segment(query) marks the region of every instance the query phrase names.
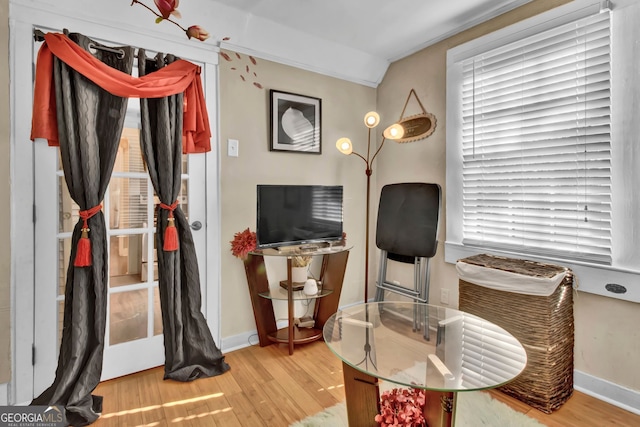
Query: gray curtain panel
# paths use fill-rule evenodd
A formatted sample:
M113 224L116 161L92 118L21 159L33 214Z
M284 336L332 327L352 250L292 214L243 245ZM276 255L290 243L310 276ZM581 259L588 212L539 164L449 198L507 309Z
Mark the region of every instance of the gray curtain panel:
M102 397L90 395L100 381L102 367L106 318L108 271L108 258L105 221L102 210L88 220L89 232L92 248L92 266L78 268L74 267L77 244L80 238L83 221L79 221L73 230L71 256L68 264L62 339L55 379L52 385L33 401L31 405L65 405L67 419L71 425L77 426L89 424L97 419L102 409ZM87 210L101 203L111 176L126 112L127 100L110 94L97 86L61 61L54 57L54 76L61 157L66 183L71 197L79 206L81 210ZM94 56L116 69L130 74L133 66L134 50L130 47L123 47L124 55L121 59L116 54L96 49ZM89 52L89 42L96 43L79 34L69 34L70 38Z
M82 234L83 220L78 221L73 231L71 256L68 264L62 339L55 379L52 385L32 401L32 405L61 405L65 407L68 422L75 427L95 422L102 411L102 398L91 394L98 384L101 377L106 319L108 272L108 258L106 228L103 215L100 211L88 220L92 264L87 267L74 267L77 244ZM114 165L127 107L127 99L112 95L94 84L54 56L54 76L61 157L66 183L72 198L84 211L102 203ZM185 215L178 205L174 212L179 241L179 250L170 252L163 252L163 238L169 212L163 209L158 210L158 248L159 282L165 345L165 378L183 381L225 373L229 368L215 343L200 309L201 301L199 274L194 243ZM141 100L142 122L142 147L154 188L162 202L171 205L179 194L181 182L182 131L183 95ZM96 49L92 55L114 68L131 75L135 51L133 47L120 47L125 55ZM175 58L158 56L156 61L140 60L140 75L147 75ZM67 34L71 39L90 53L89 44L101 45L79 34ZM140 50L138 57L145 58L144 51Z
M179 246L177 251L163 251L164 235L168 221L169 211L159 207L157 211L157 248L159 283L165 350L165 379L188 381L201 377L216 376L230 369L213 339L201 309L200 279L193 237L187 220L179 204L174 211L175 223L178 234ZM181 187L183 93L161 98L140 99L142 128L141 139L141 148L155 192L163 204L170 205L176 201ZM154 60L142 60L146 54L141 48L138 53L139 76L146 75L176 60L175 56L158 54Z

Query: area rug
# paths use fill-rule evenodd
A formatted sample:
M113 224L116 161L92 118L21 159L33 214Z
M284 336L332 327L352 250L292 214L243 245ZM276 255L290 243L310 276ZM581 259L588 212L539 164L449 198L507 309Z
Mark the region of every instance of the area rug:
M514 410L506 404L491 398L488 394L481 392L463 392L458 394L455 427L476 427L480 426L501 427L545 427L540 422ZM306 418L289 426L291 427L349 427L348 425L345 402L341 402L315 415Z

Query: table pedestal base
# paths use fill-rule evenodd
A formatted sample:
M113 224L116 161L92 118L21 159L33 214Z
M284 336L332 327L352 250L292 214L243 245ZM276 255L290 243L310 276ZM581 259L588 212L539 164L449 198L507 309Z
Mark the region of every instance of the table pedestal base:
M375 417L380 411L380 399L378 383L378 379L360 371L343 362L343 374L349 427L379 427L375 421ZM457 393L425 390L426 402L424 410L424 417L429 427L449 427L453 426L456 398Z
M380 411L380 402L378 386L378 379L360 371L343 362L343 373L348 421L350 427L378 427L375 417Z
M428 426L431 427L449 427L454 425L455 402L457 393L451 392L442 392L438 391L424 390L426 398L426 403L423 413Z

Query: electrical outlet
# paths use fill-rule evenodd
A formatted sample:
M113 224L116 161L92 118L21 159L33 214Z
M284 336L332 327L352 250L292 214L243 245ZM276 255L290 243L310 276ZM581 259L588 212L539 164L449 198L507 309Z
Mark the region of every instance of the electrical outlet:
M447 289L441 289L441 293L440 302L442 304L448 305L449 303L449 290Z

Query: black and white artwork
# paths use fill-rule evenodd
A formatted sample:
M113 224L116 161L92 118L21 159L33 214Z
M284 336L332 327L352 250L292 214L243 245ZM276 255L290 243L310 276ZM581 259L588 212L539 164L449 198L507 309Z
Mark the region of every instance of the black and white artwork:
M287 151L316 154L321 154L321 99L307 96L273 90L270 90L271 130L271 151Z

